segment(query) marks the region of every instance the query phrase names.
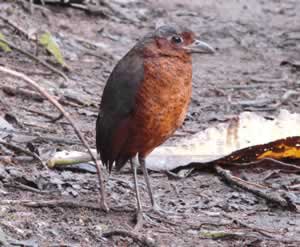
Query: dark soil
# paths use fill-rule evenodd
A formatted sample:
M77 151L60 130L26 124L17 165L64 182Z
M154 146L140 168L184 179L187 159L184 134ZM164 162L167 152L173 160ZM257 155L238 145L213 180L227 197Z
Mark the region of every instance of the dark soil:
M30 33L49 30L55 37L71 70L66 73L71 80L67 83L61 77L16 51L8 53L0 52L0 64L26 74L57 96L64 95L67 102L64 106L72 115L91 146L95 146L95 123L103 87L113 67L138 39L155 27L156 22L176 22L190 27L205 41L219 50L215 56L203 55L194 57L193 93L191 106L184 124L169 142L175 142L181 137L190 135L219 122L226 121L246 110L258 112L266 116L277 113L282 108L299 113L300 65L300 2L296 0L279 0L176 1L135 1L115 0L113 5L124 15L111 14L107 17L87 15L83 10L59 6L39 6L31 15L20 1L5 1L0 3L0 13ZM300 214L275 207L248 193L228 186L212 173L199 173L181 180L168 179L165 174L153 173L151 176L156 197L161 207L170 213L173 224L155 219L146 223L140 233L155 240L158 246L300 246ZM85 208L42 207L32 208L19 205L0 204L0 247L3 235L15 246L137 246L130 238L115 237L111 239L102 237L103 232L118 229L132 230L133 224L135 200L131 173L127 167L120 173L113 172L106 186L110 207L120 209L107 213ZM98 202L98 182L95 174L64 170L47 170L37 162L0 145L0 197L2 202L9 200L32 200L65 199L81 202ZM70 150L83 150L72 128L65 119L53 123L39 111L56 118L59 114L49 102L17 95L11 96L0 89L0 118L5 118L15 130L13 134L0 133L0 138L10 139L14 144L25 147L29 144L43 156L48 152L59 149ZM39 47L6 23L0 21L1 31L7 39L23 49L37 54L41 58L55 61ZM267 182L275 188L299 183L300 176L277 173ZM24 82L1 73L0 86L10 86L30 90ZM239 175L258 182L271 172L262 170L259 174L250 171ZM145 185L140 174L143 205L150 207ZM299 189L293 194L300 204ZM225 238L219 231L233 232ZM29 192L23 185L36 190ZM59 65L53 64L56 68L61 69ZM241 222L251 227L237 223Z

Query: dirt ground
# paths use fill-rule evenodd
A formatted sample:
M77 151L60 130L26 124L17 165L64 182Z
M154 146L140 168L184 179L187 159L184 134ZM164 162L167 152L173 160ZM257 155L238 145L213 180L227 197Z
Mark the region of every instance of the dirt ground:
M180 138L190 135L217 123L227 121L245 110L259 112L266 117L284 108L299 113L300 65L300 0L264 0L166 1L115 0L111 1L119 13L113 13L104 5L105 15L90 15L81 10L62 6L39 6L31 15L21 1L0 1L0 13L30 33L49 31L54 35L71 70L66 73L71 80L66 83L63 78L15 50L9 53L0 52L0 64L26 74L56 95L64 98L64 106L72 115L91 146L95 146L95 123L103 87L113 67L138 39L154 28L157 22L176 22L190 27L203 40L217 48L215 56L203 55L193 57L193 92L191 105L184 124L168 142L175 142ZM0 245L6 242L16 246L138 246L131 238L120 237L104 238L101 233L117 229L132 230L135 202L132 178L128 168L119 173L113 172L106 184L109 204L114 209L107 213L83 207L78 208L60 207L29 207L8 203L17 200L40 200L65 199L81 202L96 202L98 198L98 183L94 168L88 173L86 169L68 170L48 170L21 153L0 145ZM158 246L300 246L300 220L299 213L287 211L273 206L247 192L227 186L215 174L199 173L181 180L170 179L164 174L152 172L151 176L156 197L162 209L170 212L171 223L153 217L139 233L154 240ZM52 105L44 100L7 93L2 86L31 90L23 81L0 73L0 120L4 118L9 122L12 133L0 132L0 139L37 151L43 157L53 150L84 150L71 127L64 118L54 123L48 120L59 115ZM0 30L9 41L29 52L37 54L40 58L53 61L50 56L37 47L36 42L29 40L5 22L0 20ZM300 176L277 173L267 181L274 189L300 181ZM260 181L270 173L262 170L262 172L238 174L252 181ZM150 207L145 185L140 174L143 205ZM300 204L299 187L293 194ZM54 64L55 68L61 69L59 65Z

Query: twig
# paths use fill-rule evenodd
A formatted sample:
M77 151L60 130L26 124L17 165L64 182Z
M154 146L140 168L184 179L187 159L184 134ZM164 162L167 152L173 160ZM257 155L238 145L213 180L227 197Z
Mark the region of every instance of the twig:
M185 178L191 175L191 173L195 170L192 168L186 171L184 170L182 170L183 172L180 171L179 173L175 173L171 171L167 170L166 172L165 170L165 174L170 178L177 179L179 179L177 180Z
M61 113L59 116L53 116L46 113L45 112L34 109L30 109L27 107L21 107L21 109L22 109L29 112L37 114L44 117L51 120L50 121L50 122L54 122L57 121L58 117L60 120L62 117Z
M280 65L282 66L283 65L290 65L296 68L300 68L300 61L298 60L299 61L292 59L290 60L283 60Z
M270 162L270 164L268 164L268 168L279 169L283 169L295 172L295 171L300 172L300 166L299 166L292 164L291 164L270 158L263 158L265 159L256 160L251 162L245 163L229 163L231 164L225 163L221 165L224 166L226 165L230 167L234 167L238 169L245 169L251 167L260 167L266 162Z
M153 247L157 246L154 240L147 237L143 235L137 234L133 232L124 230L112 230L114 231L107 232L102 235L103 237L110 238L114 236L117 236L128 237L132 239L138 244L141 246Z
M25 89L17 88L5 85L4 85L0 87L6 94L16 96L14 95L19 95L38 101L42 101L46 99L39 94ZM57 98L56 96L52 96L60 103L66 105L75 106L73 107L78 107L78 104L68 101L64 96Z
M287 189L295 190L300 189L300 184L295 184L287 187L289 188Z
M31 91L25 89L17 88L5 85L2 85L1 88L3 91L5 93L10 96L14 96L19 95L26 97L32 100L39 101L37 102L41 102L45 99L41 95Z
M220 85L220 88L223 89L231 89L229 90L234 89L256 89L262 87L267 87L265 86L272 87L278 87L278 84L280 83L261 83L257 84L250 84L242 85L236 84Z
M34 81L30 78L23 74L4 67L0 65L0 71L6 73L23 80L49 100L65 117L70 123L72 126L75 132L83 144L88 150L88 151L96 165L99 183L100 183L101 203L101 205L100 205L103 210L108 211L108 207L106 203L106 197L104 189L104 180L102 175L101 166L96 157L91 150L87 142L81 133L79 129L68 112L65 111L61 104L46 91Z
M199 225L194 225L196 224L190 225L189 224L188 229L198 230L199 231L205 226L211 226L215 227L226 226L230 225L230 223L221 223L223 224L217 223L208 222L204 222Z
M79 4L73 3L75 4L70 4L70 7L77 9L82 10L86 12L86 14L88 14L96 16L100 16L106 18L107 18L111 15L108 12L98 6L90 4L82 5L84 4Z
M222 230L220 231L205 231L201 232L201 238L220 239L232 239L249 238L258 238L258 236L257 235L252 233L239 231L234 231Z
M241 105L243 107L251 106L256 107L260 107L264 106L269 105L275 102L275 99L269 98L265 99L261 99L249 100L242 100L234 102L231 102L232 105Z
M248 186L243 182L242 181L244 180L236 180L234 176L229 171L222 168L218 165L217 166L216 164L215 169L218 175L225 179L230 185L233 185L241 188L253 194L262 198L279 206L283 208L286 208L292 211L298 211L297 207L291 202L290 201L283 198L279 195L271 192L267 193L264 191L257 189L252 188Z
M19 26L14 22L7 18L1 15L0 14L0 19L4 21L4 22L8 24L18 31L19 33L23 34L26 38L30 38L29 34L26 31L26 30Z
M18 188L24 190L30 191L35 193L44 194L50 193L47 191L43 191L26 185L19 182L14 181L14 182L10 184L11 183L4 183L4 186L9 187Z
M250 185L250 186L254 186L262 189L267 189L267 187L262 185L247 181L240 178L232 175L232 179L236 181L237 182L239 182Z
M21 147L11 143L8 143L4 141L0 140L0 144L5 145L7 148L12 149L16 151L21 152L28 155L32 157L41 163L44 168L48 169L47 165L44 163L38 155L32 152Z
M59 137L55 136L47 135L34 134L29 132L23 131L10 130L4 129L0 127L0 131L12 134L16 134L29 136L34 138L35 141L46 141L44 140L50 141L56 143L62 143L74 145L77 144L81 144L81 142L75 140L64 138Z
M67 81L69 81L69 79L65 74L48 63L42 60L34 55L33 55L26 51L16 46L10 42L4 39L1 39L1 43L2 42L6 44L11 48L16 50L27 56L33 60L38 62L53 72L59 75L65 79Z
M249 79L253 82L261 82L266 83L264 82L271 83L277 83L286 81L288 78L287 74L286 76L285 74L282 78L266 78L255 76L253 76Z
M0 201L0 205L20 205L25 207L38 208L46 207L51 208L61 207L64 208L86 208L91 210L95 210L99 211L99 205L96 203L91 203L79 202L72 200L56 199L58 200L41 200L37 201L27 200L2 200ZM110 210L114 212L122 212L122 213L126 212L131 213L135 211L135 209L131 208L130 205L119 205L116 207L111 207Z
M269 238L273 238L274 236L268 233L279 234L278 232L271 231L264 229L253 226L250 225L235 218L227 214L223 213L222 216L227 218L231 220L235 223L241 226L248 228L265 236Z
M277 102L273 104L270 104L270 107L276 109L277 109L283 104L287 102L288 102L288 101L292 96L296 96L300 94L297 91L293 90L289 90L285 92L279 100L277 100Z
M27 236L26 237L27 233L24 230L20 229L15 226L10 222L5 222L2 220L1 219L0 224L3 226L7 228L11 231L21 236L23 237L21 238L26 238ZM0 243L3 244L1 241Z
M81 4L79 3L83 3L86 1L84 0L40 0L40 3L45 6L47 4L59 4L68 6L69 5L74 3Z
M27 207L31 207L35 208L46 207L52 208L59 207L74 208L78 208L82 207L83 208L87 208L95 210L99 210L99 206L97 204L93 203L87 203L79 202L68 200L42 200L38 201L26 200L2 200L0 203L2 205L21 205Z

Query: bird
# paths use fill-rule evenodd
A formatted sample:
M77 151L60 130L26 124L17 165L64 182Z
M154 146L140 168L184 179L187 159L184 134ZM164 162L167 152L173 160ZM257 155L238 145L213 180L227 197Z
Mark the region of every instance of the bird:
M96 146L102 162L111 173L113 166L119 171L129 160L132 168L137 205L137 219L141 218L143 213L137 179L137 166L141 166L153 209L158 211L159 207L154 197L146 165L146 157L157 147L164 143L182 124L185 118L191 98L192 84L192 53L204 54L202 53L212 54L215 50L208 44L197 39L195 33L189 29L175 24L168 24L159 27L147 34L130 49L128 53L116 64L109 77L104 88L100 104L100 109L96 124Z

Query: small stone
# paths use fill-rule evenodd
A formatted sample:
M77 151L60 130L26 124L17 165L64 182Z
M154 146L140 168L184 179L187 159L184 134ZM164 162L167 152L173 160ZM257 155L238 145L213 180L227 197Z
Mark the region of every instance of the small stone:
M232 200L233 199L236 199L240 197L239 193L237 192L233 192L231 195Z
M2 180L8 177L9 175L3 166L1 164L0 169L0 180Z

